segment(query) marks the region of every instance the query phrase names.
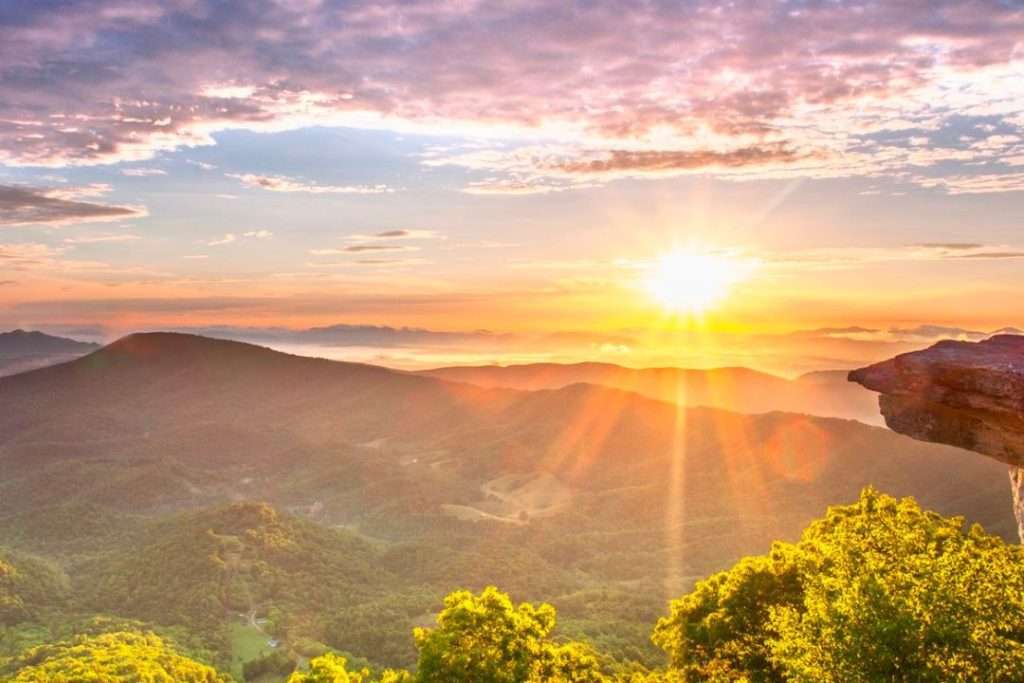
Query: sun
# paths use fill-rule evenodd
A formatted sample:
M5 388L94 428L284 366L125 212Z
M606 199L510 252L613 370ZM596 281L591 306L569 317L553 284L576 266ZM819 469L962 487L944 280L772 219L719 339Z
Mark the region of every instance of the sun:
M727 297L733 287L746 278L750 270L751 264L726 254L694 250L677 250L664 255L649 268L642 283L652 298L665 309L674 313L700 314L708 311Z

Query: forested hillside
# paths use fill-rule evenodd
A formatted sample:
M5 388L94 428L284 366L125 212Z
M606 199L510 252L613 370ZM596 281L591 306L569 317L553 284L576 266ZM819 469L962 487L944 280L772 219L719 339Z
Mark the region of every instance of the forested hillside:
M748 415L708 408L684 408L618 389L578 384L555 390L527 391L478 387L378 368L291 356L248 345L183 335L135 335L73 362L0 380L0 559L0 598L5 620L0 652L26 671L29 648L56 643L33 663L79 661L81 652L117 647L120 640L88 641L109 632L136 634L123 647L142 647L141 661L176 662L179 655L239 679L281 681L297 666L329 652L343 653L352 668L422 670L425 643L412 629L433 624L446 595L460 588L478 593L493 585L524 601L558 606L554 661L578 651L595 660L601 675L659 669L666 653L651 642L652 625L701 579L748 556L768 552L776 540L795 541L804 527L833 504L853 503L867 484L898 496L913 495L926 508L964 517L1002 535L1015 533L1002 467L948 448L919 443L857 422L783 413Z
M911 498L898 501L867 488L855 504L830 509L825 517L809 525L797 544L775 543L768 555L747 557L728 570L699 582L691 593L674 600L654 626L652 640L665 654L653 667L611 656L596 645L558 628L556 609L549 604L516 604L496 588L450 593L437 615L410 631L415 657L412 669L371 669L369 664L322 645L279 645L235 668L236 678L294 683L495 681L513 683L665 683L708 680L813 681L831 682L984 680L1014 682L1024 675L1024 554L1019 547L955 519L922 510ZM154 634L145 624L95 619L64 631L64 638L25 647L19 653L0 657L0 674L13 681L231 681L203 660L226 666L222 650L189 650L172 636ZM234 540L225 547L237 552L240 535L265 551L278 552L292 545L296 521L281 520L266 506L249 505L224 509L208 519ZM281 573L256 571L258 553L239 552L255 563L247 570L223 566L222 539L210 559L220 573L207 588L230 590L232 581L246 582L236 597L252 603L253 591L266 589ZM346 619L345 601L330 603L330 593L321 592L320 613ZM299 597L318 589L302 582L291 592ZM6 621L4 647L10 648L15 627ZM316 562L297 547L298 564ZM279 598L280 584L259 596ZM215 613L217 595L204 608Z

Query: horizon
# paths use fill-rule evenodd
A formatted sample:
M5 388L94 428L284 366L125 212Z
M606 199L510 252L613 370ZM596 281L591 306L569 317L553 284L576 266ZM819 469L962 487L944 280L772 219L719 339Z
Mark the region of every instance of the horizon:
M800 330L781 335L740 336L726 337L704 333L687 339L696 347L667 354L645 354L561 345L551 336L513 336L478 329L470 332L444 331L416 328L341 324L315 328L198 327L158 328L114 332L101 327L75 328L43 326L34 330L0 328L0 335L15 332L37 332L67 339L105 345L134 334L169 332L252 344L290 354L346 362L367 363L399 370L417 371L447 367L515 367L542 364L570 365L603 364L636 370L654 369L709 370L747 369L789 379L820 372L846 371L876 362L892 355L922 349L941 341L979 341L999 334L1024 335L1020 328L1008 327L987 331L929 325L907 328L874 329L859 327ZM833 356L806 357L806 348L830 345ZM752 338L769 350L761 353L745 351ZM516 344L516 351L494 350ZM626 330L617 337L618 344L626 340Z
M306 328L338 324L410 327L464 335L483 329L521 341L507 349L445 349L434 356L470 363L546 359L532 340L562 336L549 358L564 361L600 360L633 365L693 364L701 355L797 373L799 356L823 356L821 363L857 361L821 346L776 351L766 360L728 347L818 328L912 329L924 325L990 331L1024 320L1021 217L1024 206L1023 8L1000 2L862 6L858 3L742 3L727 9L714 3L642 8L605 2L585 6L355 3L121 3L109 0L92 11L76 3L12 3L0 22L0 323L7 328L135 330L213 326ZM715 29L731 33L725 44L709 39Z

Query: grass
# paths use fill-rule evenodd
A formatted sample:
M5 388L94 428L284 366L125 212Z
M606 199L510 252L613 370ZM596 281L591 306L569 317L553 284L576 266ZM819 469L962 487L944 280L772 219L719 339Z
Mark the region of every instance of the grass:
M272 650L267 644L268 636L258 629L246 623L238 621L231 624L229 634L231 646L231 673L238 680L242 680L242 668L245 663L257 658L262 654Z

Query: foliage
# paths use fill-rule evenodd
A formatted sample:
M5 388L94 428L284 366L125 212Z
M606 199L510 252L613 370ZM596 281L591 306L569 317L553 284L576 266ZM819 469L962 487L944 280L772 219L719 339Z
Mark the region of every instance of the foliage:
M23 601L18 594L17 588L18 572L12 565L0 559L0 624L6 625L17 623L25 619L27 615Z
M963 520L925 512L910 498L899 501L866 488L857 504L831 508L825 518L810 525L797 545L776 544L769 556L744 559L731 569L700 583L692 593L672 603L670 615L658 622L654 638L669 654L673 668L687 680L790 681L852 683L863 681L1014 681L1024 679L1024 551L974 527L964 530Z
M470 679L482 683L681 683L685 681L814 682L1024 680L1024 551L976 528L964 529L963 520L922 511L913 500L898 501L867 489L855 505L831 508L823 519L809 525L798 544L776 543L769 554L741 559L732 568L701 581L658 622L652 640L669 655L667 671L645 670L650 655L633 646L639 625L655 618L658 584L651 580L558 593L563 582L553 570L575 544L550 520L532 521L529 528L488 528L485 541L471 538L464 526L438 527L428 537L436 547L405 543L388 546L273 511L267 504L237 504L154 523L149 543L136 550L105 553L76 568L84 601L67 597L67 578L47 562L15 551L0 554L0 616L15 625L0 630L0 669L13 675L28 671L39 676L71 667L103 666L110 651L119 648L138 660L133 671L142 676L166 663L214 671L201 662L229 663L225 623L241 625L233 611L269 616L266 629L285 642L280 651L255 652L234 661L236 675L282 677L292 670L290 658L314 657L309 670L294 673L292 682L423 683ZM477 579L493 573L523 582L531 570L548 575L539 585L555 592L567 618L556 636L554 608L547 604L515 603L493 587L449 594L433 628L414 628L411 646L405 649L411 625L423 622L438 598L446 561L457 568L503 543L529 545L532 533L545 536L521 568L487 568ZM162 623L155 636L148 625L112 618L83 619L90 610L110 610ZM416 667L415 673L376 669L395 662ZM2 654L30 648L5 664ZM461 548L446 559L446 547Z
M773 610L782 605L799 605L802 599L801 578L793 547L777 543L769 556L745 558L730 570L715 575L697 584L693 592L671 604L671 615L659 620L652 639L669 654L671 665L691 680L718 679L739 679L747 675L754 681L779 681L782 676L771 663L770 639L775 635L772 619Z
M419 652L416 680L421 683L438 683L461 680L483 683L520 683L550 681L594 682L603 680L595 657L585 646L576 643L557 644L548 638L555 625L555 609L546 604L535 606L526 603L514 606L509 597L491 586L476 595L463 591L454 592L445 599L445 606L437 619L438 626L433 629L415 629L414 636Z
M245 662L242 668L243 679L247 681L253 681L267 675L273 675L284 676L292 673L295 668L295 664L287 654L280 650L272 650L272 651Z
M295 672L288 678L288 683L365 683L369 683L369 672L365 669L354 672L349 672L346 667L347 662L345 658L331 653L310 660L309 671Z
M179 655L159 637L151 633L117 632L94 636L82 636L66 642L43 645L29 650L8 664L1 673L7 672L14 683L227 683L230 679L217 673L214 669Z
M365 541L289 515L280 515L269 505L244 503L177 517L158 524L152 530L153 540L142 548L116 553L85 568L83 582L88 606L163 624L179 624L224 641L225 612L267 611L275 606L283 618L274 628L300 636L323 637L323 624L345 605L364 600L384 586L390 575L373 569L374 551Z
M60 570L44 560L21 553L0 549L0 627L13 625L39 616L42 610L62 605L67 592L67 579Z

